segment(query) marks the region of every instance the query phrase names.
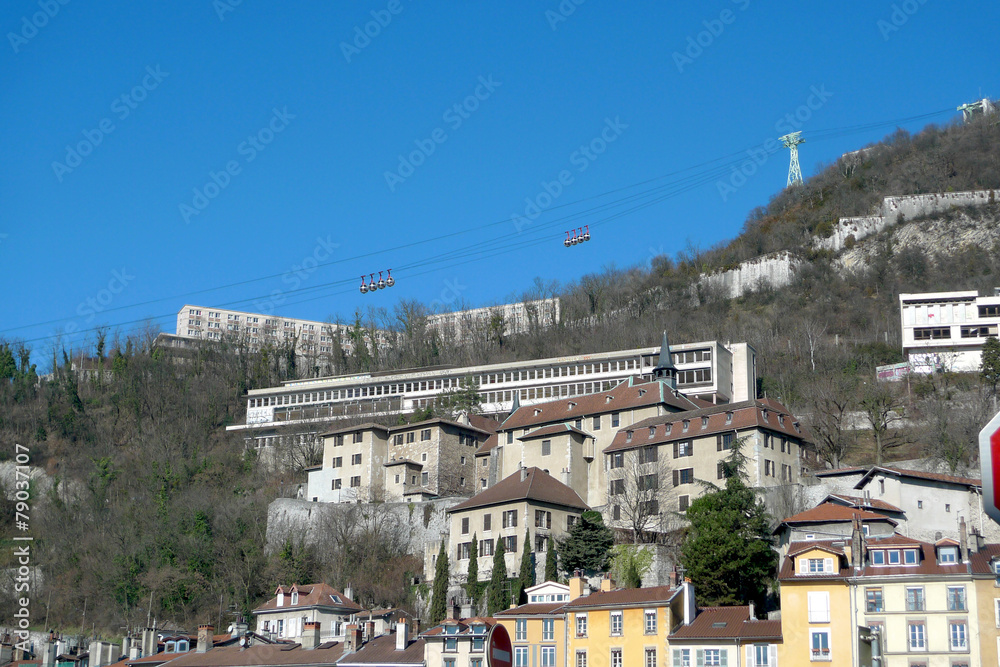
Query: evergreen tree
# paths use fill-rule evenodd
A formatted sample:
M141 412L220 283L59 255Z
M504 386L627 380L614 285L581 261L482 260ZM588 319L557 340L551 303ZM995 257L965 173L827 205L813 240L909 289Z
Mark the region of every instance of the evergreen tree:
M522 604L527 602L525 590L535 584L535 562L530 540L530 532L527 527L526 530L517 583L517 596L518 604Z
M430 626L432 627L440 623L447 616L447 597L449 582L449 568L448 557L444 541L442 541L436 563L430 612Z
M470 549L469 563L467 575L466 591L472 602L474 611L473 615L477 615L480 590L480 586L478 578L479 574L478 561L478 547L477 534L473 533Z
M550 534L547 539L546 549L545 576L545 581L558 581L558 570L557 557L554 539Z
M981 369L980 373L983 380L990 388L993 395L997 394L997 387L1000 382L1000 340L990 336L983 345L982 356Z
M614 538L610 529L605 526L602 515L595 511L585 511L571 529L568 537L559 543L558 556L564 570L571 573L577 569L592 573L602 572L607 564L610 550L614 542Z
M777 564L777 555L771 548L770 518L757 490L749 486L745 477L745 457L741 452L742 442L738 442L724 468L728 476L724 487L715 489L692 502L687 511L687 517L690 523L686 540L682 547L681 562L697 591L698 604L703 606L738 605L753 602L763 609L768 589L773 580Z
M505 560L505 551L504 542L501 537L497 542L494 554L493 567L489 586L487 602L487 615L492 616L498 612L508 608L509 602L507 593L508 587L508 578Z

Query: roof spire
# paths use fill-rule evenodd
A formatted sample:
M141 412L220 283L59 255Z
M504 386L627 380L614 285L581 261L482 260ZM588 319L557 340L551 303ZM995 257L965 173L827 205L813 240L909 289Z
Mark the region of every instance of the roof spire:
M660 352L657 365L653 370L653 378L659 380L664 380L672 389L676 390L677 386L676 378L677 372L676 368L673 363L667 334L664 329L662 337Z
M513 399L510 413L512 414L518 410L521 406L520 405L519 397L520 391L518 390L514 390Z

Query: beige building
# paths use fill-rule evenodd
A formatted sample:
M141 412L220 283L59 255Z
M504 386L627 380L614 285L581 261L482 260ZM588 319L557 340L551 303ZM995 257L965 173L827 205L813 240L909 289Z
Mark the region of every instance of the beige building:
M344 593L323 583L277 587L274 597L252 611L256 619L256 632L262 636L277 639L297 639L306 634L306 623L319 624L315 629L321 641L334 640L343 640L347 624L364 610L350 598L350 590Z
M742 453L746 458L744 473L751 486L764 488L797 483L800 478L802 447L806 436L797 419L779 403L766 399L724 405L653 417L623 427L616 432L612 441L603 451L603 462L608 471L608 484L601 490L606 490L606 511L613 525L633 508L625 505L636 502L636 496L629 493L637 486L644 489L660 489L664 492L638 501L655 502L659 507L650 508L650 522L660 513L684 512L693 500L706 491L702 481L722 485L728 473L725 464L737 442L742 442Z
M494 553L499 542L503 540L508 573L517 571L524 548L537 554L536 563L542 566L549 536L558 539L564 536L588 507L576 492L536 467L521 469L495 485L450 509L449 558L454 565L452 576L463 582L468 569L472 540L477 539L480 578L486 580L492 570ZM425 567L429 579L433 577L432 558L427 558ZM524 540L526 532L530 535L531 544L525 545Z
M448 618L440 624L424 632L419 637L424 640L424 655L426 664L437 667L486 667L486 640L488 632L497 622L491 617L477 617L466 619Z
M606 467L602 451L611 444L618 432L646 419L702 408L708 404L677 392L668 379L643 380L631 377L612 388L592 394L527 406L519 406L499 427L494 447L478 451L477 482L488 486L512 474L523 466L540 468L573 489L592 507L606 504L607 484Z
M472 422L489 426L490 420L474 417L453 421L439 418L392 427L372 423L335 430L323 435L324 448L322 466L309 472L307 498L321 502L417 501L444 495L471 495L474 491L475 453L491 434L489 430L475 426Z

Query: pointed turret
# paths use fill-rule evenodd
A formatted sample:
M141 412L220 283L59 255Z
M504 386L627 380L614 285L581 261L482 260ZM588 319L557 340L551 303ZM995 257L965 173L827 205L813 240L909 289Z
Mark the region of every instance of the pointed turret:
M666 331L664 331L662 336L661 347L657 365L653 370L653 378L659 380L664 380L672 389L676 390L677 386L677 370L673 363Z
M513 396L512 407L511 405L510 415L517 411L520 407L520 403L519 398L520 390L514 390Z

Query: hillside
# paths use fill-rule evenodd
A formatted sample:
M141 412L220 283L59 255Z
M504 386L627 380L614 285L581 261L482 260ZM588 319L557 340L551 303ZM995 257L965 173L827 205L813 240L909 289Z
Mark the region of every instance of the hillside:
M424 305L412 302L358 316L356 328L391 325L399 331L400 343L392 349L331 355L336 372L490 362L654 345L665 328L675 341L747 341L759 351L760 391L807 415L816 442L829 461L873 461L875 443L846 428L845 414L889 403L913 418L911 427L885 429L880 444L886 457L932 454L956 469L974 460L970 438L992 403L976 378L944 375L901 386L880 386L872 381L874 365L900 360L898 293L923 290L988 289L1000 284L1000 209L997 204L901 222L838 253L815 248L815 239L828 237L841 217L869 215L889 195L1000 188L1000 127L990 118L929 129L914 136L899 132L869 150L829 165L801 186L783 190L766 206L751 212L739 237L718 247L655 258L649 267L609 268L567 285L537 283L518 298L561 297L564 321L555 329L535 329L511 338L489 326L460 342L427 335ZM368 604L408 605L407 572L420 567L406 556L406 547L374 520L363 527L366 537L341 551L315 552L290 542L277 554L263 552L267 504L303 478L294 471L272 471L223 427L242 417L246 389L279 383L289 372L272 350L254 354L221 348L204 352L178 366L153 349L150 331L124 340L99 339L89 353L98 362L90 375L75 374L62 350L31 351L16 343L0 346L0 434L5 442L28 446L32 462L55 482L48 492L38 484L31 500L35 561L51 584L50 625L75 626L87 608L86 620L114 635L123 624L145 622L146 614L192 626L208 617L221 625L220 606L248 611L278 582L349 578ZM700 275L780 250L802 261L794 278L783 288L766 287L732 300L698 282ZM32 366L43 355L58 367L51 381L38 382ZM5 507L0 535L8 541L15 531ZM32 608L40 624L46 606ZM6 615L12 602L5 597L0 606ZM13 458L7 447L0 461Z

